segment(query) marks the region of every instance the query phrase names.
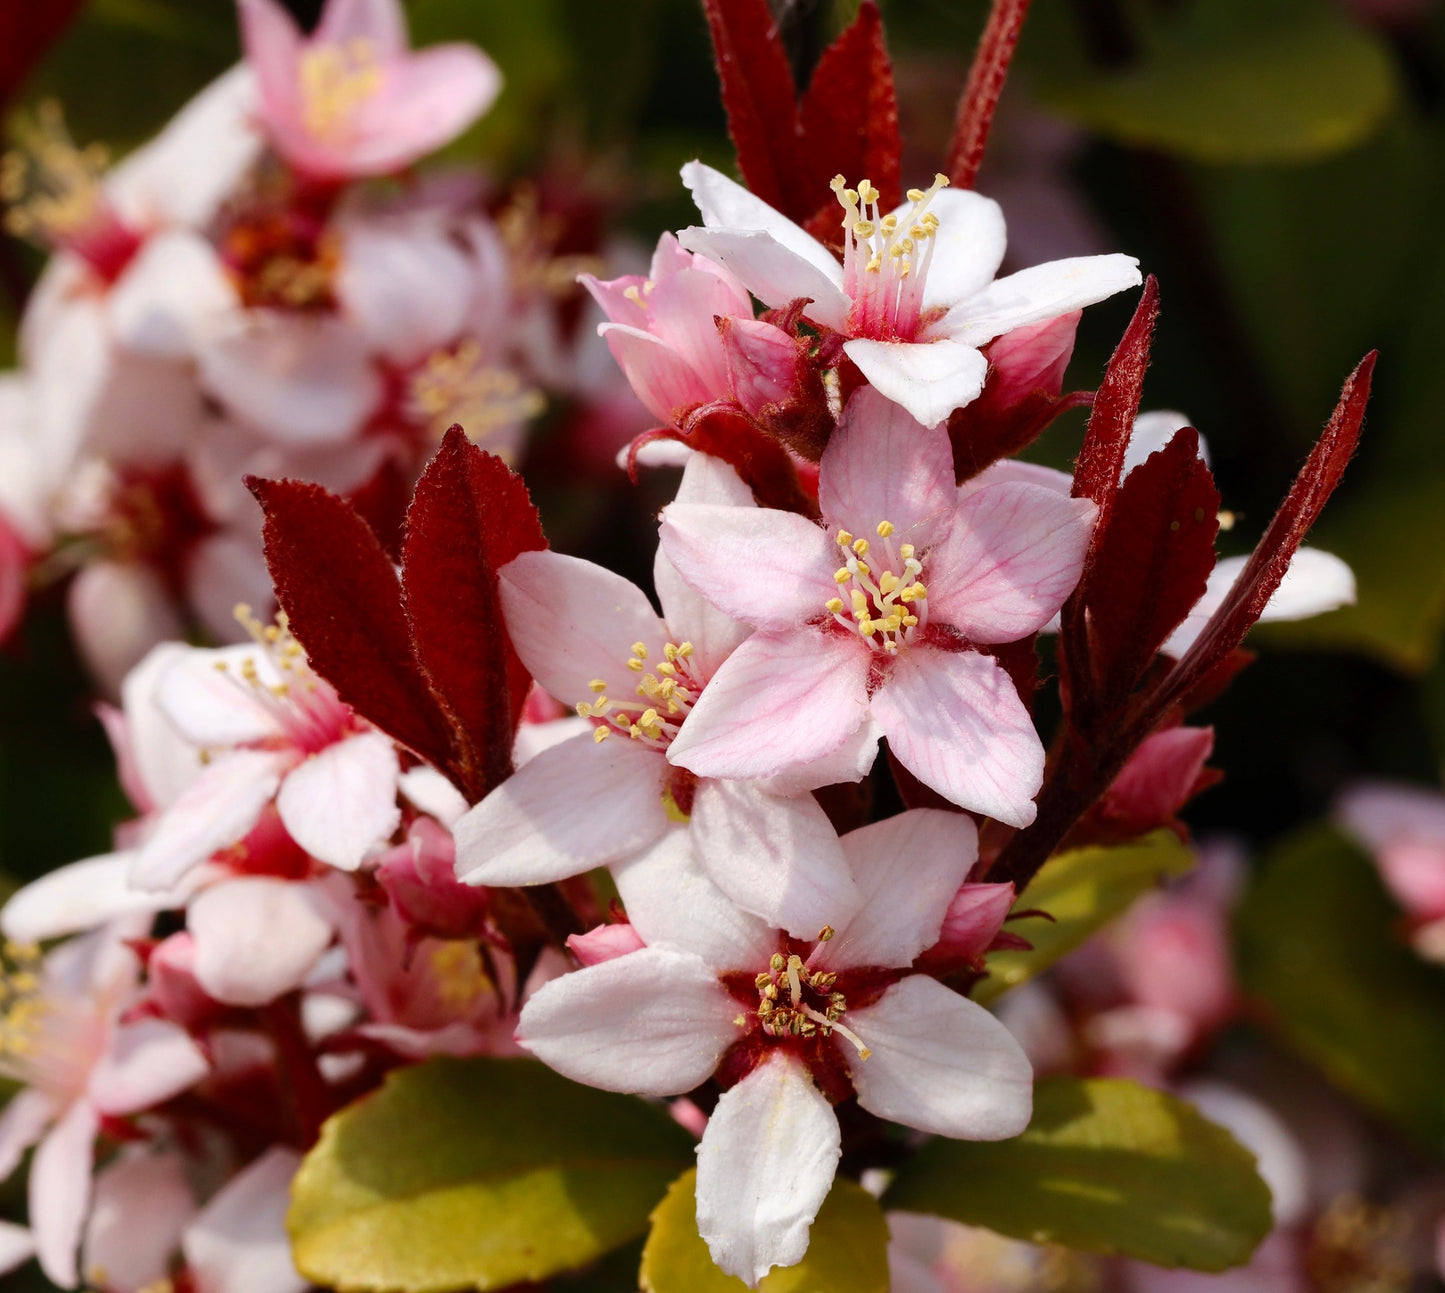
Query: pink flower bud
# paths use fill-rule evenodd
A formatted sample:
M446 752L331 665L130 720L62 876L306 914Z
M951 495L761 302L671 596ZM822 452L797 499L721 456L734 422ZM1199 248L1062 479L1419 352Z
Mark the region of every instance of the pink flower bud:
M455 877L455 845L450 833L429 818L419 818L411 825L406 842L386 852L377 870L378 879L401 918L416 931L444 939L464 938L475 934L490 901L487 889L460 883Z
M932 961L947 961L951 963L976 964L994 943L1013 904L1015 887L1010 883L965 883L955 894L945 914L939 940L926 955Z
M582 966L592 966L644 948L644 944L629 922L598 925L585 933L572 935L567 941L568 946Z

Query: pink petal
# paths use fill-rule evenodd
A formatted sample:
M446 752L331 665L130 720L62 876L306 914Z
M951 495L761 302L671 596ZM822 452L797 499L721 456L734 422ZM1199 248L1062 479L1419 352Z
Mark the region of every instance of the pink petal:
M618 923L598 925L585 933L571 935L567 940L567 946L578 962L584 968L617 958L642 949L645 945L630 922Z
M668 765L659 750L615 733L598 746L590 730L536 755L455 824L458 878L469 884L498 886L550 883L611 863L653 843L667 827L661 796Z
M836 833L820 805L809 795L787 798L772 795L751 782L705 780L698 783L692 811L690 832L699 862L715 884L731 901L800 939L811 939L827 924L841 929L853 916L861 901Z
M157 679L153 701L193 747L213 749L264 741L283 735L283 726L263 693L242 678L253 668L262 686L277 685L281 680L267 652L248 645L210 650L192 648L179 655L173 664Z
M403 54L409 49L405 12L398 0L327 0L310 40L312 47L324 45L345 45L355 41L368 42L380 59Z
M775 795L793 796L823 787L844 783L856 783L868 775L876 759L878 742L883 734L870 714L842 744L826 755L782 772L761 782L760 786Z
M678 827L668 832L652 849L612 870L628 917L640 937L649 946L692 954L717 973L765 966L780 942L774 926L741 908L723 893L699 862L691 830Z
M726 394L730 387L729 374L715 317L741 315L752 322L752 306L745 294L739 300L729 280L704 270L690 267L658 279L643 298L648 330L663 340L685 360L716 399Z
M1136 259L1118 254L1063 259L1031 267L995 281L983 290L957 304L938 326L948 335L970 345L979 345L1021 326L1053 318L1103 300L1142 282Z
M1036 815L1033 800L1042 782L1044 755L1042 744L1008 674L995 660L972 651L951 653L916 647L902 653L889 677L872 699L872 712L888 739L891 752L914 776L959 806L1018 827L1028 825Z
M756 633L733 652L693 706L668 751L668 760L703 777L750 779L771 777L834 752L867 718L868 652L859 639L805 628L796 632Z
M35 1242L32 1234L26 1227L10 1222L0 1222L0 1274L8 1274L35 1256Z
M499 592L509 635L520 658L537 682L565 705L597 701L599 694L590 687L591 680L604 680L613 696L632 700L638 675L627 667L635 642L644 644L649 661L662 660L667 630L643 592L623 577L590 562L551 551L525 552L499 571Z
M119 915L135 912L156 912L183 907L193 886L183 885L172 891L136 890L129 883L133 854L128 851L108 854L65 865L22 887L9 898L0 914L0 929L6 938L21 943L34 944L94 928Z
M825 616L825 603L837 593L833 576L840 563L835 545L818 525L797 514L771 509L674 502L661 512L661 539L665 554L685 582L731 617L762 628L781 629L795 627L809 618Z
M967 405L981 393L987 373L987 360L973 344L951 338L939 337L915 342L889 341L854 338L845 344L844 351L878 392L904 409L919 423L931 427L943 421L953 410Z
M940 930L938 942L929 949L931 958L935 956L951 961L972 962L983 956L998 934L1014 902L1015 892L1013 883L963 883L950 902Z
M273 132L278 121L289 121L299 116L300 78L300 62L303 46L303 36L287 10L276 0L237 0L245 62L254 71L263 107L265 123Z
M181 1245L185 1260L200 1293L303 1293L311 1284L294 1270L285 1223L291 1181L301 1160L293 1150L274 1146L217 1192L186 1232Z
M1005 221L999 204L970 190L945 188L934 196L928 209L940 219L933 242L923 297L924 311L939 307L947 308L987 287L992 281L1003 260L1006 244ZM897 208L900 220L904 222L909 206Z
M643 285L648 281L646 276L639 274L623 275L611 280L600 280L590 273L578 274L577 282L584 287L605 313L609 322L621 324L639 331L647 331L647 316L642 304L627 294L633 290L640 296ZM690 261L691 257L681 253Z
M390 838L400 822L400 809L396 801L399 769L396 751L389 737L373 731L347 737L308 757L287 775L276 798L277 810L287 830L297 844L321 861L347 871L357 870L370 851Z
M156 646L126 677L122 685L121 696L130 756L134 763L134 779L144 796L135 806L142 811L169 807L202 771L195 746L183 738L155 700L160 679L166 676L175 661L186 658L193 649L175 641Z
M88 1091L90 1100L101 1113L119 1116L131 1115L164 1102L198 1082L209 1071L207 1060L187 1034L174 1024L148 1017L118 1028L110 1048L91 1072Z
M945 536L956 504L952 448L943 425L922 426L898 405L875 390L862 387L851 398L821 459L819 474L819 506L830 527L842 526L873 543L878 523L888 520L900 534L900 539L924 549Z
M543 985L523 1008L516 1037L523 1046L564 1076L601 1089L658 1097L685 1093L710 1077L737 1030L732 1023L737 1004L715 976L696 956L662 949L646 949L569 974Z
M972 641L987 644L1015 641L1041 629L1057 612L1080 578L1097 508L1090 500L1068 498L1039 485L999 484L970 494L961 504L947 548L926 569L929 616L953 625Z
M186 919L195 944L195 973L198 983L217 1001L248 1007L263 1006L301 985L333 938L332 924L321 915L306 885L257 875L228 881L204 891L191 905Z
M851 301L827 274L765 232L691 227L679 231L679 240L686 249L720 263L766 306L779 309L800 298L810 301L803 315L818 326L840 331L846 327Z
M41 1269L52 1282L64 1288L74 1288L78 1282L77 1253L83 1223L89 1203L95 1138L99 1128L98 1114L84 1099L75 1101L39 1145L31 1165L29 1183L29 1217Z
M88 1284L117 1293L138 1293L154 1287L167 1277L182 1234L197 1210L183 1161L177 1153L140 1153L119 1157L96 1176L93 1202L85 1231L83 1265Z
M103 560L84 566L67 591L67 616L87 671L105 696L116 696L125 677L161 640L183 634L185 628L176 607L173 592L152 566Z
M1007 1029L984 1008L922 975L910 975L886 991L876 1004L848 1012L847 1022L873 1051L869 1059L844 1051L861 1106L877 1116L919 1130L960 1139L1002 1140L1022 1133L1032 1113L1032 1070L1027 1057Z
M1081 311L1072 311L1061 316L1016 329L990 343L987 354L993 379L984 400L994 409L1006 409L1018 404L1035 391L1041 390L1050 395L1059 394L1073 349Z
M711 1116L699 1147L696 1192L698 1229L716 1266L754 1288L773 1266L795 1266L807 1253L811 1226L830 1190L841 1153L841 1137L836 1117L801 1065L786 1054L776 1054L723 1094Z
M1048 489L1065 497L1070 496L1073 485L1073 477L1067 473L1043 465L1005 458L1001 459L961 484L958 489L959 503L989 486L1000 484L1029 484Z
M37 1142L61 1111L54 1098L33 1087L23 1087L14 1094L0 1113L0 1180L7 1179L19 1164L26 1151Z
M636 395L660 422L670 426L695 405L726 395L726 380L717 386L710 385L684 357L665 340L645 331L620 324L599 324L598 332L605 340Z
M937 942L946 912L978 855L977 830L968 815L936 809L915 809L852 831L842 838L842 847L862 899L857 914L846 924L834 924L838 932L821 957L829 969L864 967L903 968Z
M239 304L236 291L211 245L197 234L183 229L164 230L148 239L110 292L111 319L116 341L134 352L167 358L190 359L197 330Z

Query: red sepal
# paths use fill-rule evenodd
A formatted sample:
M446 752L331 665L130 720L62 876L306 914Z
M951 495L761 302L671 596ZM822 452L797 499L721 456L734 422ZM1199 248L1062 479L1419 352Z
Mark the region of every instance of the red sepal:
M987 141L1029 6L1029 0L994 0L956 113L954 130L946 167L951 183L961 188L973 188L982 160Z

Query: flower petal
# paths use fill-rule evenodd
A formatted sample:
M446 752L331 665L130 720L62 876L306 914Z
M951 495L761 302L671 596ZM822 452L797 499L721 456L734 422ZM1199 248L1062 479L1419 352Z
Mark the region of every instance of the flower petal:
M311 1284L295 1271L284 1221L290 1200L290 1184L300 1163L299 1155L284 1147L272 1147L224 1186L203 1209L181 1241L187 1267L204 1293L303 1293Z
M830 970L858 967L904 968L937 941L950 904L977 857L977 828L966 814L934 809L914 809L855 830L842 837L842 846L861 898L858 914L846 925L835 922L837 933L819 958Z
M692 227L678 231L679 242L688 250L716 261L742 282L755 297L771 308L781 308L801 298L809 301L803 316L820 326L840 331L846 327L851 301L830 275L766 232Z
M947 308L987 287L992 282L1003 259L1006 246L1006 230L1002 210L998 203L970 190L945 188L934 196L928 208L938 219L923 295L923 307L926 312L937 307ZM901 223L909 207L898 208Z
M946 549L927 567L929 616L953 625L971 641L988 644L1015 641L1041 629L1060 608L1080 578L1096 512L1091 500L1066 497L1047 487L1025 483L998 484L969 494L961 503Z
M849 1024L873 1051L867 1060L845 1051L860 1105L875 1115L923 1131L960 1139L999 1140L1018 1135L1027 1127L1032 1111L1032 1070L1026 1055L1006 1028L984 1008L923 975L910 975L886 991L874 1005L847 1012Z
M1136 258L1118 254L1061 259L1025 269L995 281L981 291L957 304L937 326L940 332L975 347L1023 325L1043 321L1098 302L1142 282Z
M97 927L115 916L131 912L156 912L183 907L193 886L183 884L173 891L145 891L132 888L128 880L134 854L124 851L89 858L59 868L22 887L11 896L0 913L0 931L14 942L34 944Z
M91 1072L88 1090L90 1100L103 1114L126 1116L162 1103L198 1082L208 1071L208 1060L182 1028L162 1019L145 1018L118 1028L110 1048Z
M161 357L190 359L196 329L206 321L238 306L237 294L212 246L198 235L180 229L163 231L149 238L110 292L110 315L116 341L133 352Z
M691 818L691 838L703 870L730 900L797 938L812 939L827 924L841 929L856 913L861 900L837 836L826 814L810 794L789 798L772 795L753 783L705 779L697 787Z
M37 1142L61 1111L54 1098L33 1087L23 1087L14 1094L0 1113L0 1180L7 1179L19 1164L26 1151Z
M972 342L943 337L915 342L897 342L855 338L847 342L843 349L876 390L906 410L911 416L926 427L941 423L952 411L973 401L982 391L987 371L987 360Z
M346 45L355 41L364 41L377 57L392 57L407 53L408 45L405 12L398 0L327 0L311 37L311 46L332 45Z
M755 1288L772 1267L797 1265L807 1253L810 1228L831 1188L841 1153L841 1136L835 1114L800 1064L785 1054L776 1054L720 1097L698 1148L697 1225L716 1266Z
M631 924L646 945L693 954L716 973L764 966L779 944L776 929L766 921L742 909L722 892L700 864L691 830L678 827L667 832L654 847L639 856L613 868L616 885Z
M797 514L773 509L674 502L661 512L661 537L664 552L683 580L728 615L760 628L790 628L824 613L824 605L835 592L833 575L839 564L836 547L817 524Z
M767 778L826 756L841 747L867 717L868 650L859 641L810 628L791 633L756 633L731 654L694 705L667 752L669 761L704 777Z
M390 738L374 730L347 737L308 757L287 775L275 800L280 818L295 842L318 860L347 871L357 870L371 849L388 839L400 824L401 814L396 800L399 769L397 754Z
M243 679L251 671L265 688L281 682L268 653L250 645L210 650L193 648L182 652L157 680L153 700L177 730L196 748L216 748L262 741L282 735L283 729L272 708L261 699L263 693Z
M678 420L683 412L702 402L721 397L726 390L710 387L688 361L665 341L649 332L620 323L605 323L598 326L598 334L603 337L637 397L661 423L671 425Z
M645 949L565 975L542 986L523 1007L517 1034L519 1043L564 1076L602 1089L658 1097L688 1092L711 1076L736 1031L731 1021L738 1004L697 956L663 949Z
M1027 826L1036 816L1033 800L1042 782L1045 751L1011 678L996 660L973 651L943 652L924 647L902 652L891 675L872 699L873 714L888 739L890 750L912 774L957 805L1015 826Z
M652 747L615 733L598 746L590 729L534 756L455 824L458 878L468 883L497 886L548 883L609 864L651 844L666 829L667 819L661 800L663 780L669 771L665 758Z
M94 1197L85 1231L83 1269L88 1284L118 1293L136 1293L162 1284L168 1274L183 1231L197 1210L181 1156L175 1152L137 1153L120 1156L96 1176Z
M303 884L261 876L245 876L213 886L194 899L186 916L194 942L196 979L209 995L224 1003L248 1007L261 1006L300 986L332 940L333 925L321 915L309 887Z
M47 1136L40 1142L31 1164L29 1182L29 1218L41 1269L52 1282L64 1288L74 1288L78 1282L77 1253L82 1228L90 1197L95 1138L99 1129L99 1115L85 1099L75 1100Z

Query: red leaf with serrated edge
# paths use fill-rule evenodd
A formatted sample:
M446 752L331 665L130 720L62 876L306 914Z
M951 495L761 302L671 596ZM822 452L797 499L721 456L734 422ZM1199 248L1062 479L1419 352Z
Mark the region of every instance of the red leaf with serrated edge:
M874 0L864 0L854 22L822 53L799 109L801 144L798 155L805 190L812 204L807 222L814 235L831 244L841 241L841 208L828 187L834 175L841 173L853 187L866 177L880 192L880 208L886 211L901 203L901 140L892 66L885 44L881 17Z
M954 134L949 149L946 169L951 182L958 187L972 188L982 161L987 141L1031 0L994 0L956 113Z
M1198 435L1186 427L1127 476L1117 493L1113 516L1099 543L1082 594L1087 614L1092 672L1090 709L1095 718L1115 717L1168 636L1205 592L1208 576L1214 565L1219 496L1208 468L1198 456Z
M454 723L456 749L456 774L468 798L477 801L512 771L512 744L530 681L506 634L497 588L497 570L522 552L546 547L539 516L520 477L498 458L472 444L458 425L452 427L419 481L408 513L403 552L403 595L417 658Z
M246 483L263 508L265 553L279 603L313 667L356 712L436 766L448 769L451 751L450 728L414 656L398 578L377 537L350 504L314 484L292 480L264 480L248 476Z
M729 130L734 145L739 169L749 189L760 199L798 221L806 219L818 203L803 191L798 168L798 122L795 84L768 0L702 0L712 40Z

